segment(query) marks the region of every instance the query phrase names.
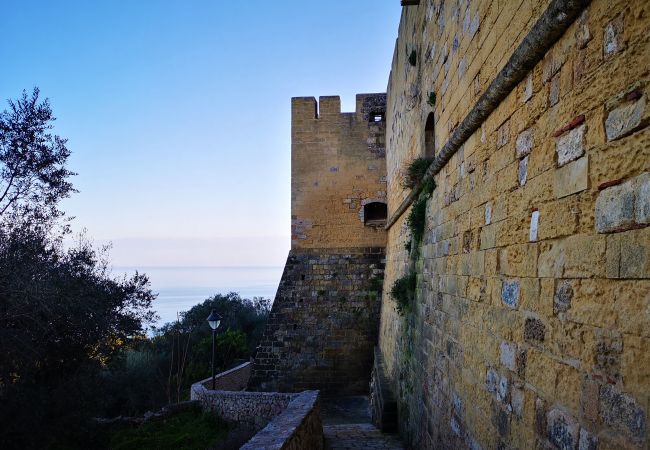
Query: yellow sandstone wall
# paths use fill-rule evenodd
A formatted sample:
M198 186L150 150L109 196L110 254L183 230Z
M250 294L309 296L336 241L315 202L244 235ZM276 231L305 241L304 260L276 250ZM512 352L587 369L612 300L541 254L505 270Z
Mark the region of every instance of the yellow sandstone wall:
M547 448L586 449L648 448L648 412L650 408L650 230L650 110L650 3L642 1L595 0L435 177L437 187L427 205L426 229L417 265L418 293L412 314L400 317L388 292L394 281L408 270L409 258L404 245L410 238L404 215L389 229L379 345L399 398L400 430L414 448ZM424 127L430 112L434 114L436 151L445 143L550 3L538 0L423 1L403 9L388 88L386 133L389 217L407 194L399 183L411 159L424 154ZM435 107L427 103L430 91L436 94ZM407 59L414 50L417 58L415 67ZM537 231L530 229L537 217ZM295 214L302 215L296 201Z
M364 247L384 247L386 243L386 233L382 227L364 226L363 205L372 202L386 202L385 121L371 122L373 113L383 114L385 110L386 94L359 94L356 98L356 113L341 113L339 96L320 97L318 106L314 97L298 97L292 99L292 245L293 249Z

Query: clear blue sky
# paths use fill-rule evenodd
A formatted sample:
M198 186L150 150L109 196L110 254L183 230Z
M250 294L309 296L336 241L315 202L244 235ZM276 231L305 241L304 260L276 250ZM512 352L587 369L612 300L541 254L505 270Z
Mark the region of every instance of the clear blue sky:
M57 118L56 133L69 139L70 169L80 174L73 179L80 192L64 203L63 208L75 218L74 229L87 228L90 238L114 242L113 257L115 265L282 265L289 247L290 217L290 96L341 95L343 110L353 111L356 92L385 92L401 9L398 0L365 0L299 1L295 0L117 1L52 1L2 0L0 35L0 99L17 98L22 90L40 86L42 95L49 98Z

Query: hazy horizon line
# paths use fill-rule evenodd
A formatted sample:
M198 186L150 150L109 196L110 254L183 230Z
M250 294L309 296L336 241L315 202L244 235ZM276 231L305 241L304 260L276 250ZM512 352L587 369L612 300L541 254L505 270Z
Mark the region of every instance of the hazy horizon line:
M171 269L177 269L210 268L237 269L253 269L276 268L285 267L282 265L223 265L189 265L187 266L171 265L112 265L111 268L139 268L160 269L164 268Z

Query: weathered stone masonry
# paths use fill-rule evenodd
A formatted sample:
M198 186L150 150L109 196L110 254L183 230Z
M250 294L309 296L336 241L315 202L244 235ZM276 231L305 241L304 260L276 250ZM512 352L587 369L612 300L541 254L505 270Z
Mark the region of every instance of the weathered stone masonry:
M317 388L324 394L355 394L367 392L372 363L373 348L377 341L384 253L383 248L321 249L293 251L289 255L266 329L256 356L250 386L257 390L288 392Z
M383 226L385 222L386 184L384 131L385 127L385 94L362 94L357 96L357 110L353 113L341 113L339 97L320 97L320 110L314 98L292 98L292 245L264 335L255 357L249 389L256 390L290 392L319 388L324 395L367 393L373 358L373 348L377 343L386 236ZM384 218L376 215L382 211L384 205Z
M648 447L650 396L650 138L648 98L650 94L650 5L643 1L594 0L529 73L488 116L435 177L437 187L427 206L427 224L417 266L418 291L413 313L403 319L396 313L394 301L385 292L381 312L380 347L387 373L397 394L401 432L413 448L556 448L569 449L644 448ZM408 163L425 152L425 125L431 116L435 121L435 149L438 153L552 2L536 0L421 1L403 9L388 89L386 125L389 216L408 195L399 182ZM405 222L406 212L389 228L384 292L410 267L404 244L410 237ZM415 67L407 59L414 50L418 56ZM427 103L430 92L437 94L434 106Z

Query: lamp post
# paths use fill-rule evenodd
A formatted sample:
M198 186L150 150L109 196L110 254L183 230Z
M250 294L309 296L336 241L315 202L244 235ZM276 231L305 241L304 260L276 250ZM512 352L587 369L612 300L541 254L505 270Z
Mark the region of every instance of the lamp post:
M212 330L212 390L215 390L215 365L214 367L215 359L215 345L216 331L220 324L222 318L213 308L210 314L207 319L209 325Z

